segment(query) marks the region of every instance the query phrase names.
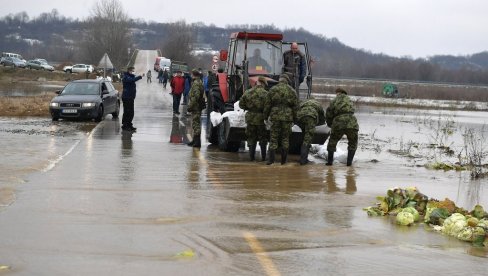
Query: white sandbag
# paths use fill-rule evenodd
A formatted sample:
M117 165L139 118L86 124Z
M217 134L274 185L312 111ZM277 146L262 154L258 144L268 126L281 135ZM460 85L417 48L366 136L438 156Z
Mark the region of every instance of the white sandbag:
M301 128L297 125L293 125L292 128L292 132L302 132Z
M223 120L222 115L222 114L218 112L212 111L210 114L210 119L213 127L215 127L219 125L222 121Z
M238 101L234 103L234 111L239 112L244 112L244 110L240 108L239 103L239 101Z
M230 127L235 127L244 128L246 127L245 114L242 108L240 112L234 111L229 111L222 114L222 119L224 118L228 118Z
M323 159L327 160L328 154L327 149L327 145L321 145L313 144L310 150L311 153L315 153L316 156ZM334 154L334 161L336 161L345 164L347 163L347 151L345 151L339 148L336 148L336 152Z

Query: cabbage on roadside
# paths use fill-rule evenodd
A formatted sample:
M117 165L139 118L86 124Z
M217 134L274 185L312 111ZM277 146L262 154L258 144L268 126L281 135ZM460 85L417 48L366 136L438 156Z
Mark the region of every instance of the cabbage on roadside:
M410 226L418 222L425 223L442 233L456 238L460 240L471 242L475 246L483 246L488 247L488 214L481 205L476 205L474 209L470 212L455 205L455 203L447 198L441 201L428 197L421 193L414 187L410 187L405 189L399 188L393 188L388 190L385 196L378 196L376 205L364 208L369 216L378 216L395 215L397 225Z

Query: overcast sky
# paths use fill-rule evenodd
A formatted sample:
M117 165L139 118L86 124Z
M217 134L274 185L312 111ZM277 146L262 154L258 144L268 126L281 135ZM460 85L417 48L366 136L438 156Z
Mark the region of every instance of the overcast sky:
M280 28L303 28L313 33L320 34L328 38L335 37L348 46L367 50L376 53L383 53L394 56L426 57L438 54L467 55L488 50L488 0L340 0L335 1L325 0L276 0L247 0L243 1L229 0L121 0L125 11L133 18L140 18L147 21L164 22L172 22L184 19L187 23L202 22L224 27L228 24L272 24ZM26 11L31 18L43 12L49 12L55 8L64 16L82 19L88 17L96 0L0 0L0 16Z

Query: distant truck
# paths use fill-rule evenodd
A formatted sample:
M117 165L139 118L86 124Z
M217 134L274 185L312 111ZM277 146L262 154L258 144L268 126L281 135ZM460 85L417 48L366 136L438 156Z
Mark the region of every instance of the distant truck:
M178 61L173 61L171 62L170 71L170 76L173 76L179 70L181 70L183 73L188 72L189 72L188 64L186 62Z
M170 59L163 57L156 57L156 59L154 65L154 71L159 71L160 69L165 70L165 69L169 69L171 65L171 59Z

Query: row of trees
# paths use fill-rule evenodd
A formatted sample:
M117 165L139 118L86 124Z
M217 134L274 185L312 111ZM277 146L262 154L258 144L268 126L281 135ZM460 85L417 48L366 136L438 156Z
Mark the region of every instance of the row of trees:
M28 58L42 57L46 59L63 62L67 61L88 63L97 65L104 53L108 54L117 69L123 66L128 62L127 49L133 46L132 37L129 27L131 20L119 0L102 0L96 2L92 8L90 17L83 21L75 20L60 15L56 9L48 13L43 13L32 19L24 12L7 15L0 20L0 36L5 37L1 42L1 48L6 51L19 52L23 54ZM19 38L28 37L30 40L20 40Z

